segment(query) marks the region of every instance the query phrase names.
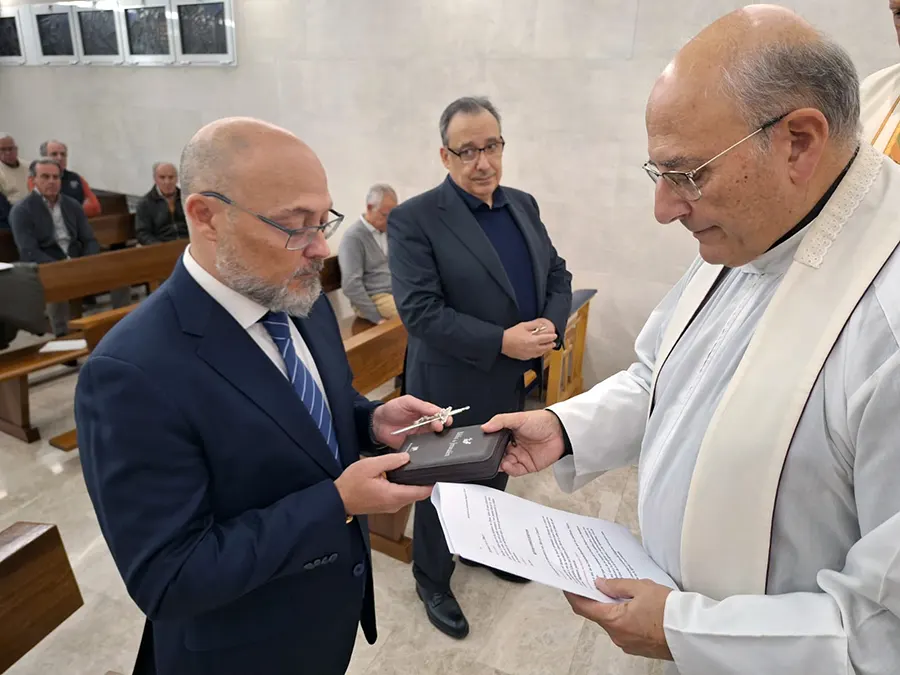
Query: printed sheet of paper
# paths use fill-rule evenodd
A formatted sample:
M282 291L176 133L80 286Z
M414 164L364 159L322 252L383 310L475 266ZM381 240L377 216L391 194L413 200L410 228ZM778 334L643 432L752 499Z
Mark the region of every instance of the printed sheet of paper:
M654 563L636 538L623 525L553 509L494 489L478 485L439 483L434 488L432 499L440 519L449 550L465 558L527 578L540 583L604 602L614 601L594 588L594 578L615 578L648 579L673 588L677 586L668 575Z
M65 340L54 340L43 345L40 349L40 353L61 352L83 350L87 348L87 342L83 339L69 339Z

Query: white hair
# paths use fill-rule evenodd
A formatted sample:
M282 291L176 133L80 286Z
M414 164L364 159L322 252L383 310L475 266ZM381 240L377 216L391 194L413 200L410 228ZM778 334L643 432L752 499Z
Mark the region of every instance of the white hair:
M4 132L0 132L0 140L4 140L8 138L12 139L14 140L12 135L10 133Z
M381 206L385 196L391 196L397 202L397 195L395 190L390 185L383 183L378 183L369 188L366 197L366 206L377 208Z

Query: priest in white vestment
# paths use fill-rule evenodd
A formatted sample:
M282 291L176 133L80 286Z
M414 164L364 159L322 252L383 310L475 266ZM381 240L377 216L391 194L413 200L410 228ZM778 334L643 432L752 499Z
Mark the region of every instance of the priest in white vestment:
M875 73L866 78L861 85L861 115L864 139L873 144L875 148L892 158L896 162L900 163L900 64L896 64ZM890 0L889 6L900 43L900 0Z
M652 313L636 341L636 363L583 394L542 411L497 416L484 429L510 428L515 436L501 467L513 477L552 466L563 489L574 490L608 470L639 462L639 518L645 550L680 586L675 591L645 580L599 580L600 591L625 602L608 604L567 595L576 613L597 622L626 653L673 661L672 671L685 675L891 675L900 673L900 258L900 167L859 138L859 81L848 54L786 9L755 5L721 18L684 47L656 82L646 110L649 159L644 168L656 183L655 214L660 223L680 222L698 240L700 257Z

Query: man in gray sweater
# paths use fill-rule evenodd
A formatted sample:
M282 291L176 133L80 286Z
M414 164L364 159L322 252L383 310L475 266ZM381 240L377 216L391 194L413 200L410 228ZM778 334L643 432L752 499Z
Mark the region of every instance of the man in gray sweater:
M391 275L388 264L387 220L390 212L398 203L396 192L387 184L375 184L367 192L365 213L345 231L339 246L338 259L341 272L341 288L359 317L376 324L397 316L397 312L391 292Z

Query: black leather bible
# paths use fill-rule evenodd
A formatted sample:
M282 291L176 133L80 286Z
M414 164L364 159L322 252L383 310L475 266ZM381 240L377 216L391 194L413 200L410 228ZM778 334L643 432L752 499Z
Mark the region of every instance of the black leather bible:
M387 479L394 483L412 485L429 485L439 482L467 482L489 479L496 476L511 435L508 429L486 435L479 425L460 428L449 427L440 433L430 433L410 437L400 450L410 454L410 462L400 468L387 473Z

